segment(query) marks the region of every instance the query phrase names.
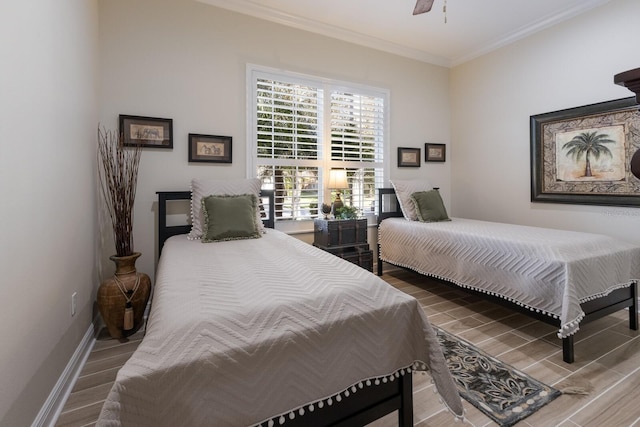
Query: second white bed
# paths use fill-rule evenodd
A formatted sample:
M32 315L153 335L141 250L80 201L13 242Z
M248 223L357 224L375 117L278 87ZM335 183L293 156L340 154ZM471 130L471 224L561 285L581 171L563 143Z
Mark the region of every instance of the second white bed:
M456 218L448 222L425 223L398 218L386 218L379 225L380 259L401 266L469 288L499 297L559 319L561 337L568 337L576 332L585 314L579 304L607 295L616 289L628 287L640 277L640 247L602 235Z

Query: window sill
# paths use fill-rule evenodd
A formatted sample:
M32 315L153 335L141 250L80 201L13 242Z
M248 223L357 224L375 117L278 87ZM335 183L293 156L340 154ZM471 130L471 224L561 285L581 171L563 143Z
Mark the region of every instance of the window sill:
M290 235L314 233L314 224L313 220L293 221L284 220L282 221L276 221L275 229Z
M301 221L276 221L275 229L290 235L309 234L314 234L314 224L313 220L303 220ZM377 227L377 216L373 214L368 214L364 216L368 221L367 228Z

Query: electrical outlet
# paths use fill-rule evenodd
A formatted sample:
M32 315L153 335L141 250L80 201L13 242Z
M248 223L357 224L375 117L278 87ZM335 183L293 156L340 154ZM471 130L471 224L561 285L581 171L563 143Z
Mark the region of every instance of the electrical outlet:
M77 292L74 292L71 297L71 313L72 317L75 316L77 307Z

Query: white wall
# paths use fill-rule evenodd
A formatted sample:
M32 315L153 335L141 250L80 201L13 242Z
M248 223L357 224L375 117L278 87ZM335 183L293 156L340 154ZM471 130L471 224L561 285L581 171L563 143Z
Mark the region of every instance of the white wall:
M640 39L640 27L636 24L640 12L640 2L633 0L614 0L609 3L583 15L455 68L451 72L452 133L452 215L463 217L596 232L640 243L640 209L604 206L566 205L530 202L529 117L533 115L605 101L633 96L626 88L613 84L613 75L640 66L637 44Z
M95 242L95 132L97 120L97 1L77 0L37 0L33 1L3 0L0 4L0 160L0 343L0 426L25 426L31 424L91 323L96 285L94 250ZM71 295L78 292L77 315L71 317Z
M530 203L528 116L632 95L625 89L612 84L613 74L639 66L635 47L640 34L635 18L640 15L640 1L615 0L589 13L483 57L449 70L243 16L191 1L169 0L37 0L30 2L7 0L0 3L0 94L0 236L0 338L0 425L29 425L91 322L98 276L110 266L110 230L95 222L95 126L98 121L115 130L119 113L174 118L174 150L145 150L142 158L134 227L136 248L144 253L138 267L153 276L155 261L155 191L186 189L191 177L243 177L245 173L245 66L247 62L386 88L391 90L391 179L425 177L440 188L452 215L606 233L640 243L639 210L628 208ZM234 139L233 165L191 165L187 163L187 134L191 132L231 135ZM446 164L423 164L420 169L396 169L396 146L421 147L425 142L448 143ZM78 291L78 315L70 317L70 294ZM96 243L95 230L103 230Z
M449 85L447 69L384 53L220 9L193 1L165 0L100 0L100 50L102 75L100 116L103 124L116 128L118 114L173 118L174 122L174 150L145 149L142 156L134 219L135 248L143 253L137 264L139 269L153 276L155 261L155 191L188 189L192 177L244 177L246 173L246 69L246 64L250 63L391 89L391 178L426 177L443 188L443 196L448 203L450 163L400 170L396 168L396 146L423 147L425 142L449 143ZM189 132L233 136L233 164L188 164L187 159L187 136ZM105 247L104 259L112 253Z

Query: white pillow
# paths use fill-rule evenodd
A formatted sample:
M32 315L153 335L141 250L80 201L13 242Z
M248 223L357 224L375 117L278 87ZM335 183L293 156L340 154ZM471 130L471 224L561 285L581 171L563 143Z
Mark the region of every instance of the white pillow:
M192 225L191 232L186 236L190 240L197 240L201 238L203 234L204 220L201 201L205 197L212 195L232 195L255 194L259 199L261 188L261 179L254 179L221 180L201 179L193 179L191 182L191 209ZM260 233L264 232L263 224L260 216L260 210L256 208L256 214Z
M393 180L391 183L395 190L398 202L404 216L407 220L416 221L418 220L417 212L415 207L415 203L411 200L411 195L416 192L433 190L431 184L425 179L418 180Z

